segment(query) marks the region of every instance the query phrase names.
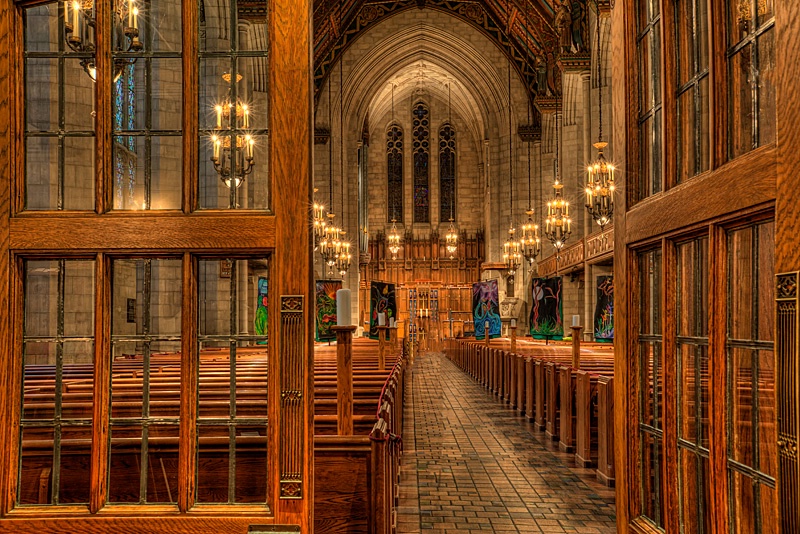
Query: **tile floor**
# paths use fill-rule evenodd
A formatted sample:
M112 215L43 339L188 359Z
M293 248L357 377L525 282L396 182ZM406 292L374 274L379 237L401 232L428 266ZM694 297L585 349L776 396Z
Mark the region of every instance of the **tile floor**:
M398 514L398 533L449 532L453 533L494 532L538 533L542 532L615 533L614 492L595 481L593 470L576 467L571 455L561 453L523 417L478 385L443 355L430 353L417 357L407 383L405 425L403 436L404 451Z

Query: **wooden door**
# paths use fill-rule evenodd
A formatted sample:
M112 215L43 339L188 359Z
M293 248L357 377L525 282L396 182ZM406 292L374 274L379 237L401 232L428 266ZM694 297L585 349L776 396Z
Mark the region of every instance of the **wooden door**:
M311 6L309 0L213 1L142 0L70 3L0 1L0 287L0 416L4 422L0 439L0 532L246 532L254 525L277 532L310 532L313 524L313 307L309 207L311 203Z

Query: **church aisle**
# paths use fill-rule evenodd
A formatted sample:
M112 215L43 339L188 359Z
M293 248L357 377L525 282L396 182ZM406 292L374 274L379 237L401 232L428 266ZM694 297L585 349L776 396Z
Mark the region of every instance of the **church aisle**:
M398 532L404 534L431 532L511 532L526 533L549 532L574 532L582 534L615 532L614 491L593 481L594 470L574 468L569 455L550 449L543 443L544 434L536 432L524 418L490 395L441 354L427 354L417 357L407 387L400 497L398 512Z

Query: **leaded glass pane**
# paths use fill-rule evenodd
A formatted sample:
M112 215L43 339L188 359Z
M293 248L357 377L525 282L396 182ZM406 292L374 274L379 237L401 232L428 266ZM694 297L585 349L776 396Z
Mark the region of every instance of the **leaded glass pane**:
M430 134L429 130L430 122L429 111L427 105L420 102L413 107L412 114L413 136L413 219L415 223L430 223L430 190L429 186L430 178Z
M397 125L392 125L387 133L387 157L388 221L392 221L403 222L403 130Z
M25 109L25 210L93 210L95 205L94 117L95 113L93 73L94 53L90 51L78 51L66 45L63 3L50 3L24 9L25 62L24 67ZM87 40L93 39L93 31L87 26ZM82 17L79 24L85 24L86 20Z
M200 126L199 155L199 208L220 209L268 209L268 102L269 98L268 45L268 1L206 0L200 3L199 103L198 116Z
M452 219L456 221L456 164L457 160L456 143L456 132L450 123L443 125L439 132L439 165L440 205L440 222L447 222Z

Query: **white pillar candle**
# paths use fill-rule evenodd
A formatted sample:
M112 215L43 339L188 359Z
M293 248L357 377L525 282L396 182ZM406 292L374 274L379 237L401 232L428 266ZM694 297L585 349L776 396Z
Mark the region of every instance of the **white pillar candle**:
M516 319L511 319L511 326L512 328L516 328Z
M379 312L378 315L378 326L386 326L386 317L384 312Z
M337 326L351 326L352 323L351 318L351 289L338 289L336 295L337 322Z
M578 315L573 315L572 318L572 326L575 327L580 326L580 316Z

